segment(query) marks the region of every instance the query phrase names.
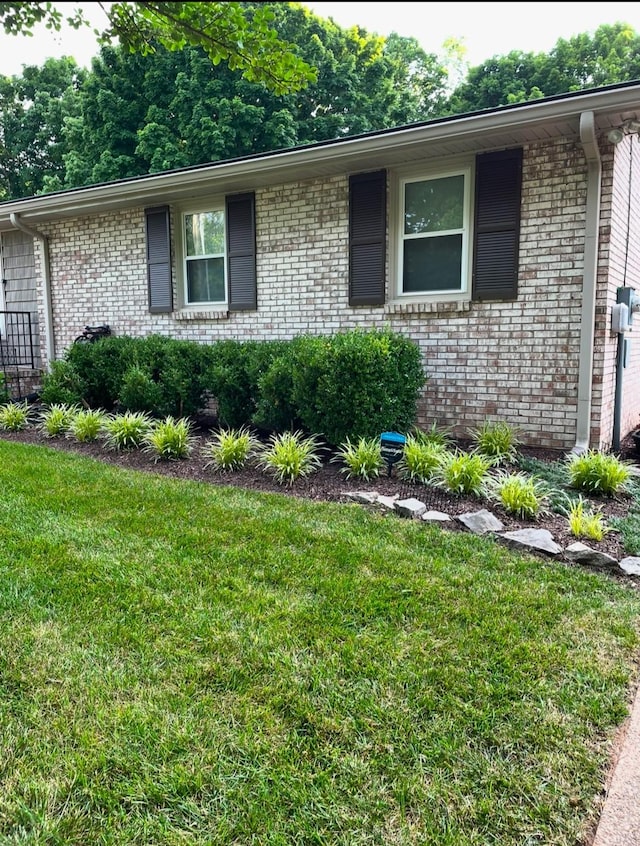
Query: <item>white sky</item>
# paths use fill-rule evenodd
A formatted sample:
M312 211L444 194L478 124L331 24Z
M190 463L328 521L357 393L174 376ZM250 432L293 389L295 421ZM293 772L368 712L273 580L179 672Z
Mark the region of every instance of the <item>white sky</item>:
M414 36L428 53L439 53L445 40L451 36L463 42L467 50L466 58L472 66L495 55L503 55L512 50L548 52L560 37L565 38L584 32L592 32L601 24L625 21L640 33L640 2L584 2L578 3L554 2L309 2L304 4L320 17L332 17L342 28L358 24L369 31L384 35L394 31L403 36ZM0 75L20 74L23 64L41 64L49 56L73 55L80 65L88 66L98 49L91 31L86 28L77 32L67 29L62 36L51 33L42 27L33 38L0 34ZM97 3L81 3L94 20L101 21L102 14ZM60 3L62 11L69 10L76 3Z

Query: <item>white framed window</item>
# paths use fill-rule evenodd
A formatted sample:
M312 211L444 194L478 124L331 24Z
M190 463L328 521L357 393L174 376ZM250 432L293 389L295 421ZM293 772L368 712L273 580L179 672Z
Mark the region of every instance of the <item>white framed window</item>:
M181 214L184 291L184 305L225 304L227 300L225 212L223 207L199 211L186 211Z
M471 167L464 167L444 172L413 173L398 179L397 245L397 294L399 298L461 298L470 292L470 242L472 217L471 196Z

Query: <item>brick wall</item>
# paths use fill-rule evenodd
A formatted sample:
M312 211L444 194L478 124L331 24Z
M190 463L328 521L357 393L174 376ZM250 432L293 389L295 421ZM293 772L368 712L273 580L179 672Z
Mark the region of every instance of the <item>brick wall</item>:
M221 314L211 318L148 314L143 208L108 215L63 221L41 227L50 237L54 322L58 356L86 324L108 323L117 334L143 335L154 332L205 342L218 338L288 338L300 333L328 333L353 327L386 326L409 335L419 343L429 379L420 410L421 422L453 426L459 435L486 419L507 420L519 426L527 443L567 449L575 442L586 178L584 155L577 142L561 141L530 146L524 150L523 195L519 291L517 302L394 305L389 291L386 307L351 308L348 304L348 176L291 183L257 191L258 311Z

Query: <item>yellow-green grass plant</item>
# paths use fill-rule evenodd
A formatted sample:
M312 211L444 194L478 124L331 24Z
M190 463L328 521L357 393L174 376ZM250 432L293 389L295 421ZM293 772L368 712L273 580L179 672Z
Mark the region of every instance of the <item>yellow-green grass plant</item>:
M255 455L259 447L259 441L248 427L221 429L215 433L212 439L204 445L204 456L209 459L205 465L205 469L212 467L216 470L233 472L241 470Z
M363 437L354 442L348 438L340 445L332 461L342 462L344 466L340 470L348 479L357 478L367 481L378 477L384 465L381 450L380 438L367 438Z
M188 458L192 453L196 438L193 434L191 421L187 418L176 418L172 416L168 416L161 420L156 422L144 438L143 450L154 456L154 461L163 460L179 460Z

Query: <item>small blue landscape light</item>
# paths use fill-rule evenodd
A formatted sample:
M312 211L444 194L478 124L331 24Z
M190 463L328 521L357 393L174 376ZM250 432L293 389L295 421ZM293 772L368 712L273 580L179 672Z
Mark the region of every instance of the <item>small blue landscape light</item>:
M406 437L400 433L396 432L383 432L380 437L381 455L387 466L388 475L391 475L392 468L402 457L406 441Z

